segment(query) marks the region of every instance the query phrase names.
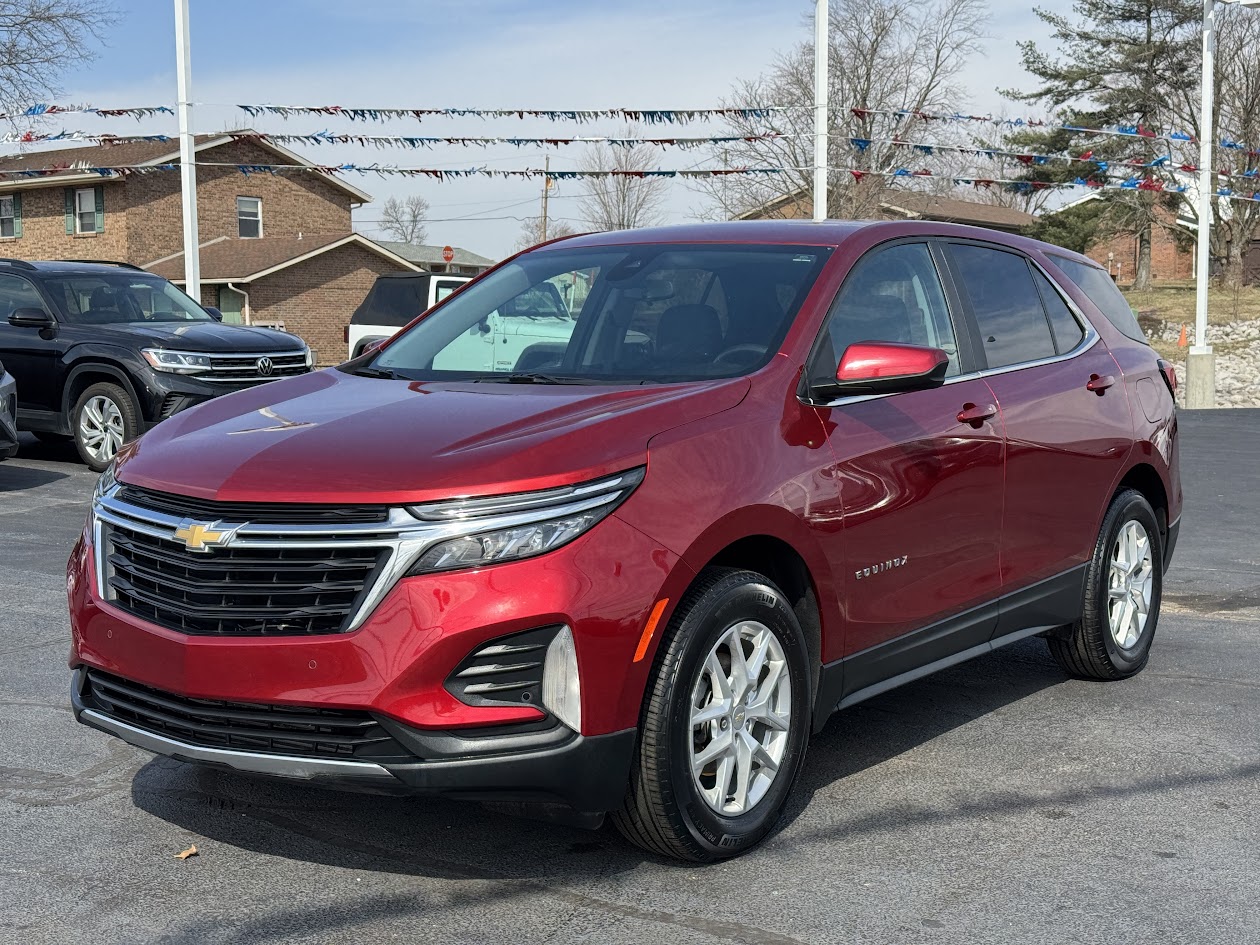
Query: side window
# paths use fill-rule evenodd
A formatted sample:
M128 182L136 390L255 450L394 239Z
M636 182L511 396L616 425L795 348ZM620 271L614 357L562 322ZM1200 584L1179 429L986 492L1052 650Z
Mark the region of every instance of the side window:
M879 250L861 259L847 277L828 315L823 344L810 374L818 382L831 379L845 350L852 344L865 341L910 343L943 349L949 357L948 377L960 373L956 338L936 267L926 244L910 243Z
M1056 351L1044 309L1028 263L1019 255L982 246L951 244L950 249L965 291L970 298L979 328L982 346L990 369L1053 357Z
M47 307L34 286L26 280L17 276L0 274L0 321L7 322L8 317L17 310L23 308L33 308L47 312Z
M1071 351L1084 339L1084 331L1059 293L1042 273L1034 269L1034 279L1041 294L1046 313L1051 325L1057 351L1061 354Z
M1101 269L1078 261L1055 255L1053 259L1057 266L1088 296L1090 300L1117 329L1133 340L1148 343L1144 334L1129 303L1108 274Z

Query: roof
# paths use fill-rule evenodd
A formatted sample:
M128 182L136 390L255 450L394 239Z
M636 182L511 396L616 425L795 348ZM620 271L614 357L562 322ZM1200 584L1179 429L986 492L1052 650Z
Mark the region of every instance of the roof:
M412 244L408 242L380 240L378 244L414 263L422 265L447 265L442 255L444 247L440 246ZM459 247L452 247L454 255L451 265L490 267L496 264L493 260Z
M926 219L943 222L957 222L996 228L1019 229L1034 222L1036 218L1032 214L1013 208L911 191L887 191L880 204L880 208L903 213L911 218Z
M39 186L46 182L89 179L97 181L119 179L112 175L104 176L86 169L94 167L180 163L178 139L170 137L165 140L119 142L0 155L0 171L42 170L55 167L65 169L54 174L0 179L0 190ZM247 140L283 159L283 163L319 166L298 154L259 137L253 131L236 131L195 136L195 147L198 152L218 147L236 140ZM357 202L366 203L372 200L371 195L335 176L321 175L333 186L348 194Z
M414 264L360 234L314 234L302 237L273 237L253 238L221 237L202 244L200 248L201 281L223 283L234 282L247 283L340 247L352 244L360 246L394 263L401 269L415 269ZM182 282L184 278L184 255L182 251L146 264L145 268L173 282Z
M24 260L4 257L0 257L0 263L21 270L47 272L75 272L86 273L132 271L139 269L126 263L103 260L98 261L88 260Z

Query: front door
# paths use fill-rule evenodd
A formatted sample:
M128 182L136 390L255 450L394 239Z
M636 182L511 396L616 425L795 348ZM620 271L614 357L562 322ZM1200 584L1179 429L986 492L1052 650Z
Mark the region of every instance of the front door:
M851 693L915 667L987 641L996 622L1003 478L1004 441L992 394L982 378L974 376L968 337L955 329L955 314L938 273L938 258L928 242L904 242L873 250L855 265L834 302L810 371L832 372L849 343L884 340L943 348L950 360L946 383L940 388L873 397L843 398L821 412L829 429L844 517L845 692Z
M29 422L41 430L44 426L39 420L46 421L60 409L59 394L60 356L64 346L59 340L59 328L43 331L33 328L11 326L7 318L19 309L31 308L49 311L48 307L37 288L26 279L16 275L0 273L0 358L17 382L18 408L25 428Z

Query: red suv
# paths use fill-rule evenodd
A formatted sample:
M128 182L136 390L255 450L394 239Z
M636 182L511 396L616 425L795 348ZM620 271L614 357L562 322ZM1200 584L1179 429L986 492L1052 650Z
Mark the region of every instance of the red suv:
M1124 679L1146 664L1181 509L1173 371L1151 350L1109 275L1084 256L987 230L938 224L769 222L690 226L575 237L533 248L467 285L380 348L339 367L228 395L178 414L123 450L99 483L86 529L68 564L74 708L78 720L161 755L249 771L347 785L561 806L597 823L607 811L630 840L661 854L706 861L744 852L770 832L802 765L808 740L835 710L1013 641L1040 634L1065 672L1089 679ZM508 343L485 324L548 282L569 310L509 359L483 349Z

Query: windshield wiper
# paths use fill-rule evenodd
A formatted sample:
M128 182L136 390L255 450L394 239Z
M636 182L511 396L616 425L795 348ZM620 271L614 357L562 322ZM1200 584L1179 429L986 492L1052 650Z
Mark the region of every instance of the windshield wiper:
M508 373L480 375L469 380L474 383L487 382L526 384L568 385L581 384L596 384L601 383L596 380L584 378L552 375L538 372L512 372Z
M393 371L386 369L381 369L365 366L356 369L350 373L359 376L374 378L396 380L405 378Z

